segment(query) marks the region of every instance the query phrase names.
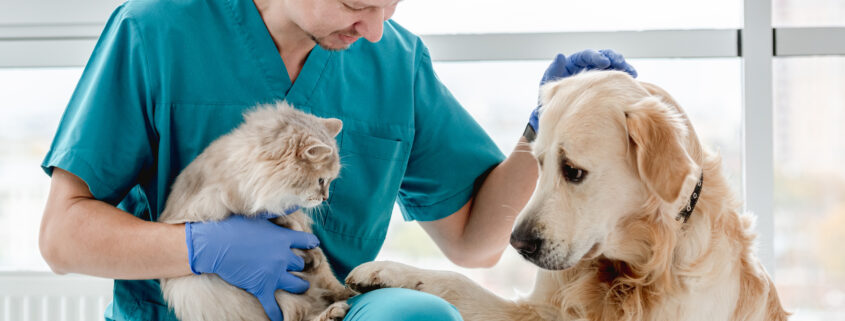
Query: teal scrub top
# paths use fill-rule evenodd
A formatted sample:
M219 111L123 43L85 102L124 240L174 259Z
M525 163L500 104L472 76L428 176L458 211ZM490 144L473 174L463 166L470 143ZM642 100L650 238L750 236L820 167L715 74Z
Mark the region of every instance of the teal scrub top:
M163 209L174 178L212 141L242 123L243 113L258 104L285 100L297 108L317 116L340 118L345 125L337 139L343 167L339 178L333 182L326 205L311 210L315 230L339 280L358 264L373 260L383 244L394 202L398 202L406 220L430 221L440 219L460 209L470 199L475 178L504 159L504 155L436 77L427 48L419 38L392 21L385 21L383 38L377 43L358 41L345 51L329 51L314 46L294 84L290 81L283 62L252 0L131 0L117 8L109 20L73 94L42 167L50 175L54 166L67 170L85 180L94 196L145 220L156 221ZM108 320L176 320L163 302L157 280L115 280L114 299L105 313Z

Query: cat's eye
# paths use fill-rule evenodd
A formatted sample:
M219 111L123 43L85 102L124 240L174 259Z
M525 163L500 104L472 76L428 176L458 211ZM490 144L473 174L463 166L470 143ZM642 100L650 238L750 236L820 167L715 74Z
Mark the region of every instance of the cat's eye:
M318 180L318 184L321 185L323 185L325 183L325 179L323 178L319 178Z
M562 167L562 174L567 181L571 183L581 183L587 174L587 171L573 166L569 162L565 162Z

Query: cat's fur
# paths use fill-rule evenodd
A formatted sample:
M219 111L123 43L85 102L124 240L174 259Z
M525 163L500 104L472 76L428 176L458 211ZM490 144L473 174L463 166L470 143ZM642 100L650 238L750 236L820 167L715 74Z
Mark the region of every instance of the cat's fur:
M238 128L214 141L184 169L176 179L159 222L168 223L217 221L233 215L253 216L263 212L280 213L295 206L312 207L319 205L328 197L329 184L339 173L340 165L335 138L343 124L339 119L324 119L298 111L282 101L274 105L260 106L245 115L245 121ZM255 296L224 281L215 274L203 274L160 280L164 298L182 321L200 320L268 320L262 307ZM334 276L324 254L319 248L304 251L293 250L305 259L306 266L303 272L292 272L310 283L310 288L304 294L298 295L279 290L275 294L286 321L311 320L341 320L349 309L345 301L352 294ZM311 232L311 219L300 210L292 214L274 219L274 223L295 230Z

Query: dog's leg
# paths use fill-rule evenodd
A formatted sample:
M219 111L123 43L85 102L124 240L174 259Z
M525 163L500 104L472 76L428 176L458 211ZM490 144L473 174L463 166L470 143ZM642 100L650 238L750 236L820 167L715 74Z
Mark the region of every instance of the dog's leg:
M525 303L519 303L503 299L481 287L468 278L458 273L446 271L425 270L394 262L380 261L362 264L353 270L346 279L346 284L352 289L362 293L381 288L394 287L412 289L432 294L441 297L456 307L466 321L494 320L558 320L557 310L548 306Z

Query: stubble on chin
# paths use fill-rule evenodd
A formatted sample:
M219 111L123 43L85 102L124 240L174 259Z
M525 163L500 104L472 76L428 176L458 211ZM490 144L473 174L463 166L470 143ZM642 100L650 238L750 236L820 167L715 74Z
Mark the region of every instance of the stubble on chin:
M329 37L319 38L317 38L317 37L313 35L309 35L312 40L313 41L319 46L323 49L329 51L341 51L345 50L349 48L349 46L337 47L332 47L326 44L329 42L325 39Z

